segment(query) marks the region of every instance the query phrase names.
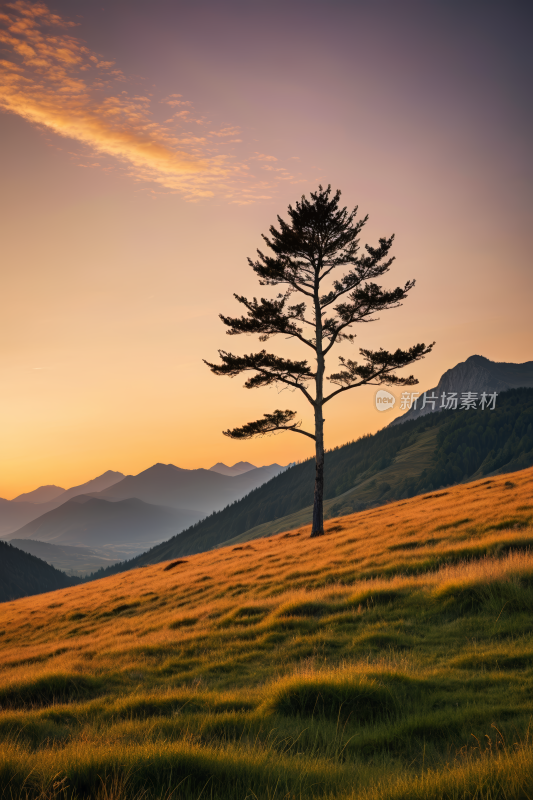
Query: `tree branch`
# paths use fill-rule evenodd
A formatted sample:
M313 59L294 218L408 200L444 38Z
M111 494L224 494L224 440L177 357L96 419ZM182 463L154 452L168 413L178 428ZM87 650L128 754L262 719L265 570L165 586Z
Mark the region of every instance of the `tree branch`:
M249 439L257 436L261 436L278 431L286 430L296 432L315 440L314 435L300 429L301 422L292 422L297 413L289 410L276 410L271 414L265 414L263 418L246 424L239 428L229 429L223 432L224 435L234 439Z
M284 334L290 337L295 337L311 348L316 349L313 341L303 336L301 328L294 321L310 324L304 317L305 303L298 304L284 308L290 294L290 290L283 295L279 295L277 299L271 300L263 298L258 302L256 298L249 300L243 296L234 294L235 299L249 310L247 316L238 318L228 317L221 314L218 316L229 329L226 334L235 335L243 333L252 333L260 335L260 340L265 341L272 335L279 334Z
M279 382L300 390L309 402L314 406L315 402L305 387L305 383L314 378L314 374L306 361L293 361L269 354L264 350L258 353L239 357L221 350L219 354L222 360L223 364L212 364L204 360L214 374L234 377L246 371L255 371L257 374L248 379L244 384L246 388L255 388Z
M382 264L382 259L386 257L394 240L394 234L390 238L379 238L379 247L375 248L368 245L364 246L369 255L351 261L356 267L342 277L340 281L335 281L332 290L320 298L322 308L329 306L341 296L358 287L364 282L381 276L388 271L394 260L394 256Z
M402 378L394 374L395 370L409 365L421 359L431 352L435 342L430 345L418 344L405 351L399 349L393 353L383 350L373 351L361 349L360 353L366 358L366 364L361 364L341 357L339 361L345 370L328 376L329 381L342 387L333 392L324 399L323 404L341 393L365 384L380 385L395 385L408 386L417 384L418 380L411 376Z
M371 283L366 285L362 288L354 290L350 296L350 302L339 304L336 308L338 322L333 318L326 320L324 328L330 341L324 351L325 355L329 352L337 340L342 337L342 331L354 323L376 321L367 318L378 312L400 307L407 294L415 285L415 281L408 281L403 288L399 287L390 291L383 291L378 285Z

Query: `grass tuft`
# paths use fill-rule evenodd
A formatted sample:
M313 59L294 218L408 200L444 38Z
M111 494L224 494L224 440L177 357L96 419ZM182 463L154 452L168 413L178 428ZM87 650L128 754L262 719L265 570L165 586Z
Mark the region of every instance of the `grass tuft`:
M164 567L163 571L167 572L173 569L177 566L188 563L187 560L182 559L180 560L176 560L168 564Z
M37 679L11 683L10 685L0 688L0 708L20 708L27 709L75 702L102 694L105 690L105 685L103 681L95 677L61 673L41 676Z

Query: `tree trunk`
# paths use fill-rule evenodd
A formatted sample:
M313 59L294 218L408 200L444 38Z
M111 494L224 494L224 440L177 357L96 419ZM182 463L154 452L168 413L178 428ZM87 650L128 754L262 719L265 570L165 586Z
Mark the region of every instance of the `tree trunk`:
M316 455L316 466L314 496L313 518L311 538L324 535L323 522L324 465L324 437L323 428L324 420L322 415L323 409L323 382L325 366L322 345L322 312L319 299L319 278L321 263L320 259L316 271L314 299L315 315L316 352L317 356L315 411L315 433Z
M313 518L311 537L312 538L324 535L323 522L323 504L324 482L324 454L323 429L322 406L315 408L316 461L316 465L314 495Z

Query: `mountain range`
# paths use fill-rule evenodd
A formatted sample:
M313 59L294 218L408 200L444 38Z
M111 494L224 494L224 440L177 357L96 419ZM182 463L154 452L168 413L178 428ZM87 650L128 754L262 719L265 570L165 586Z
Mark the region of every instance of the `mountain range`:
M135 476L128 476L121 481L98 493L99 498L113 501L137 498L149 503L194 510L202 516L222 508L247 494L281 472L284 468L277 464L256 468L231 476L209 469L185 470L170 464L157 464Z
M11 501L0 498L0 536L4 537L18 529L25 524L58 507L73 497L101 491L120 481L125 477L122 473L109 470L98 477L83 484L72 487L67 490L60 489L60 493L50 498L49 486L40 487L33 491L19 496ZM48 497L50 499L43 501L39 498ZM53 487L55 491L61 487Z
M46 513L19 529L10 539L24 540L29 539L55 544L87 546L90 542L91 547L108 548L117 553L117 546L139 552L168 537L198 521L203 516L195 511L181 510L147 503L137 498L131 498L114 502L94 496L81 495L70 499L61 506Z
M247 462L240 462L230 467L220 463L209 469L185 470L170 464L157 464L133 477L110 471L83 485L64 490L59 487L45 486L9 501L0 501L0 531L4 539L17 541L17 547L35 553L36 544L24 545L30 542L47 544L48 548L40 549L54 565L80 574L80 561L91 566L93 571L104 565L132 557L198 522L207 514L229 505L285 469L277 464L258 468ZM53 550L60 546L77 546L94 550L90 558L69 550ZM39 503L45 496L51 499Z

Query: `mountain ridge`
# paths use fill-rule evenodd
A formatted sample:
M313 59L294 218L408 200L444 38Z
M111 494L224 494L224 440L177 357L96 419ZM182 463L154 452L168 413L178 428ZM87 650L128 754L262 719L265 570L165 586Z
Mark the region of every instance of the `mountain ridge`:
M428 404L422 409L424 392L421 392L415 406L407 410L405 414L395 418L389 425L392 426L442 410L441 406L443 393L447 396L452 392L456 393L460 403L462 394L468 392L476 393L479 397L482 393L500 393L507 390L517 388L533 388L533 361L520 363L506 362L495 362L485 357L476 354L471 356L443 373L436 387L426 390L426 396L437 396L434 409Z
M72 495L76 488L67 491L55 501L37 505L26 502L15 503L7 501L0 505L0 516L5 524L0 530L0 536L9 540L40 540L45 543L65 546L72 545L102 549L101 559L92 558L93 571L107 563L119 561L130 558L179 533L199 521L210 511L224 507L245 495L284 468L276 464L261 468L253 468L235 476L224 475L204 468L190 470L158 462L135 476L127 476L109 471L98 478L82 486L86 493ZM64 551L51 555L63 569L77 569L81 559L84 564L90 563L80 554ZM234 466L241 471L245 466L245 461ZM89 491L103 486L103 491Z
M103 474L80 485L69 488L55 498L44 503L36 503L25 500L13 500L0 502L0 536L5 536L14 532L24 525L67 502L72 497L89 492L97 492L107 488L124 477L123 473L107 470ZM40 487L33 492L39 492Z
M230 476L235 476L249 471L253 469L257 469L257 467L249 462L240 461L232 466L228 466L222 462L218 462L214 466L210 467L210 470L222 474ZM268 466L274 466L273 464Z
M116 500L137 497L149 503L179 508L185 507L197 511L202 515L213 512L235 501L283 470L279 465L256 468L235 476L229 476L207 469L188 470L169 464L158 463L134 476L127 476L121 481L97 494L102 499Z
M64 488L53 485L43 485L32 491L31 492L23 493L13 499L12 502L28 502L38 504L47 502L55 499L67 491Z

